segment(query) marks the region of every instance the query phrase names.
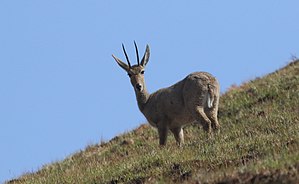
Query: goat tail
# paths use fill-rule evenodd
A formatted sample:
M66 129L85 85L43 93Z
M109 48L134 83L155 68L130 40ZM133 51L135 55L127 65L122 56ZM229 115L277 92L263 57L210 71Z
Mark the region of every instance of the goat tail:
M213 107L214 97L213 89L212 88L214 87L209 84L208 85L208 91L207 100L207 104L208 108L212 108Z

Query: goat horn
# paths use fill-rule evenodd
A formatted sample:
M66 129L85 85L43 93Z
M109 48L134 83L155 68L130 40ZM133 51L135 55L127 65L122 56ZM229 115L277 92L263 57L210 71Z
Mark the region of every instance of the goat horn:
M131 68L131 64L130 64L128 56L125 49L124 44L122 44L122 46L124 53L126 57L127 63L128 61L129 68Z
M135 41L134 42L135 47L137 58L138 67L140 64L139 55L137 45Z

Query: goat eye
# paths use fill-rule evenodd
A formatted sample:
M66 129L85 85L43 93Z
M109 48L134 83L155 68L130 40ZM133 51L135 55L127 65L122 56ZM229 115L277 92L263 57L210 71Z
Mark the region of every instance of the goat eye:
M141 74L144 74L144 71L141 71Z
M128 75L130 78L132 76L129 72Z

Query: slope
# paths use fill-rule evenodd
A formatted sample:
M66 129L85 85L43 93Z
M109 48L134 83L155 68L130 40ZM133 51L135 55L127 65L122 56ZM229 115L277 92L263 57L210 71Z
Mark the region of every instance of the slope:
M169 136L167 147L158 147L157 132L146 124L132 131L116 137L108 142L97 145L90 145L86 149L72 155L63 161L47 165L35 173L29 173L6 183L111 183L238 183L299 183L299 178L299 60L290 63L285 67L266 76L248 82L238 87L233 87L220 97L219 120L221 124L221 132L209 139L200 126L190 125L185 128L185 144L181 149L176 146L173 136Z

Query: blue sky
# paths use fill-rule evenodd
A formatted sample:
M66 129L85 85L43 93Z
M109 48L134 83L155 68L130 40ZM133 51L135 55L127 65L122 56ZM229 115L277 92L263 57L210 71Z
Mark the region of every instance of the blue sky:
M140 54L144 53L146 43L150 45L151 55L145 74L148 90L152 92L160 88L168 86L182 79L188 74L195 71L207 71L219 78L222 93L232 84L238 84L273 71L285 65L291 57L299 55L299 23L298 19L299 1L294 0L236 1L203 1L199 0L181 1L161 1L155 0L144 2L134 0L122 1L97 1L93 0L79 1L62 0L44 1L31 0L21 1L0 1L0 150L0 182L40 168L46 164L61 160L67 156L91 144L110 139L116 135L131 130L146 121L138 109L133 89L126 74L115 62L111 56L113 54L125 60L121 48L121 43L125 44L131 60L135 62L134 39L138 43Z

